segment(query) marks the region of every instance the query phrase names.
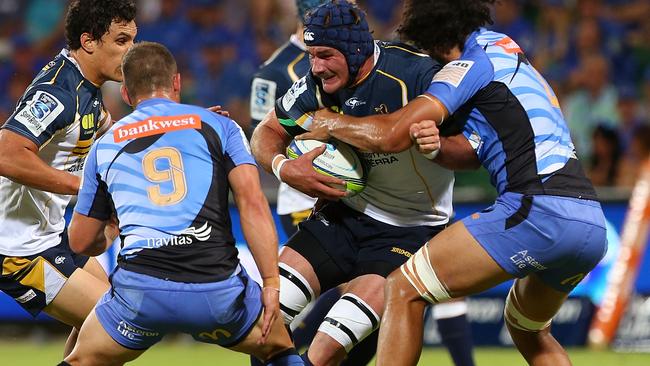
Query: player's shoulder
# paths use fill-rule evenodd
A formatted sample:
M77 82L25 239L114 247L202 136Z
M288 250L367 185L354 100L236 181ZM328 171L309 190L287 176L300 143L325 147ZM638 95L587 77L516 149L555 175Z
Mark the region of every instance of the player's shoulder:
M400 75L407 74L417 74L421 72L426 72L440 67L438 63L426 54L421 52L419 49L407 44L399 42L390 42L378 41L377 46L379 49L380 55L378 63L378 69L388 73Z
M27 92L36 90L47 91L58 96L67 97L76 96L79 84L85 80L81 73L71 60L59 53L54 59L44 66L34 79L27 90Z
M414 63L429 65L436 64L436 61L420 50L413 46L402 42L397 42L377 41L376 43L382 55L385 55L385 58L395 63L401 64Z

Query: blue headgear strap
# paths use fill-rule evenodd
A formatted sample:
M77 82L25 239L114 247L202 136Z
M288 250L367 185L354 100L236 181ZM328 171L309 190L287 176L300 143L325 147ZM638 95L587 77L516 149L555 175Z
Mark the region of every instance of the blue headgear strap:
M296 4L298 16L300 20L300 21L304 23L307 12L312 9L317 7L322 4L326 2L326 0L296 0Z
M374 53L373 39L371 34L363 11L345 0L333 0L310 11L305 20L304 41L307 46L323 46L332 47L338 50L344 55L348 65L350 79L348 85L352 84L355 80L360 68L366 59Z

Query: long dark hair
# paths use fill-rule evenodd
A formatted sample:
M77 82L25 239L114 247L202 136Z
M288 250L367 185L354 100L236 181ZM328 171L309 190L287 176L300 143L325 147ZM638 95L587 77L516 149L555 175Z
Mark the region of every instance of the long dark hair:
M401 37L405 40L412 42L416 46L434 56L444 54L456 46L462 50L465 40L470 33L485 25L493 23L491 16L491 6L496 0L407 0L402 22L398 30Z

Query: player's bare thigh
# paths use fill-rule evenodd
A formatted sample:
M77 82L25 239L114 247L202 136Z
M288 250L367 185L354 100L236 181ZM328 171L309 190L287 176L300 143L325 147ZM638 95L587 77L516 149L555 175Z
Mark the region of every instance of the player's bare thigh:
M74 271L56 296L48 306L44 310L47 314L65 323L80 329L85 319L103 294L108 290L109 286L108 277L99 263L95 258L90 258L83 269L78 269Z
M284 263L298 272L307 280L316 297L320 295L321 290L320 283L312 265L303 256L293 249L285 245L281 250L279 258L279 262Z
M451 296L455 298L465 296L486 290L513 277L500 267L468 231L462 221L453 224L434 237L426 244L429 252L430 263L437 277L446 288Z
M94 311L91 311L80 330L79 339L71 355L66 358L66 362L73 366L81 365L86 366L114 366L121 365L135 359L146 350L134 350L126 348L117 343L104 329L97 317Z

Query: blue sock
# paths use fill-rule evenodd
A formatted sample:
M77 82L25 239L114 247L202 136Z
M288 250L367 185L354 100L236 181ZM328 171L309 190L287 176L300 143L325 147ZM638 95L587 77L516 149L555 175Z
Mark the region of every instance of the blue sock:
M470 326L465 314L457 317L437 319L438 330L442 338L442 342L448 350L456 366L474 366L473 353L472 338Z

